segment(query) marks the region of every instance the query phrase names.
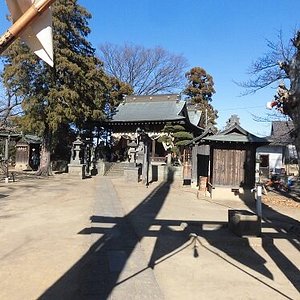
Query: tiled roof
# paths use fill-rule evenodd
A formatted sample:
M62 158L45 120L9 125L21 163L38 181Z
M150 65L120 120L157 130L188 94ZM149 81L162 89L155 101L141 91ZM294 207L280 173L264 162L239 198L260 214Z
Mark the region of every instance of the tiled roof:
M124 101L124 103L120 104L117 108L115 113L110 121L111 122L121 122L156 121L176 121L185 119L183 112L185 105L185 101L180 101L176 98L170 96L169 99L166 94L161 96L158 95L154 96L132 96Z
M292 121L273 121L272 124L270 140L272 145L282 145L293 144L294 140L293 136L294 126Z
M246 143L261 143L268 144L269 142L267 138L261 138L254 135L250 133L237 124L232 124L232 125L223 131L217 134L203 138L203 140L210 142L227 142Z

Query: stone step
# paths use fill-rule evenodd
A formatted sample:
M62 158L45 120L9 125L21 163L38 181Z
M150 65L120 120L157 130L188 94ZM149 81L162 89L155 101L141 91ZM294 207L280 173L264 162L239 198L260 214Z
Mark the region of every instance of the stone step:
M112 176L116 177L119 176L123 176L124 174L124 165L121 163L115 163L106 171L105 176Z

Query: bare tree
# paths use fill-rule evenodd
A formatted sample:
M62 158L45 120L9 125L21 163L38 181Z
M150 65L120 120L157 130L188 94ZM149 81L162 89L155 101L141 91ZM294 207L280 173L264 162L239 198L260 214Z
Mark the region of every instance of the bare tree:
M249 92L255 92L260 89L279 81L279 83L276 95L274 95L274 99L267 104L268 108L274 108L291 119L294 125L294 129L293 133L298 156L298 163L300 167L300 31L298 31L287 46L283 43L282 34L279 35L279 42L275 44L268 41L268 45L271 51L260 58L252 65L252 74L254 74L254 79L242 84L241 85L247 88Z
M21 113L21 103L18 98L19 97L14 97L9 94L9 93L5 95L1 93L0 96L0 130L14 130L15 126L11 123L11 118Z
M122 46L107 43L100 46L101 58L104 63L104 67L107 73L123 82L130 84L133 89L135 94L141 95L146 94L153 94L167 92L172 92L181 90L184 84L184 70L187 66L187 60L181 55L176 55L172 54L160 47L150 49L140 46L129 44L125 44Z
M253 94L259 90L271 85L281 80L288 79L288 77L284 70L280 68L279 62L282 61L290 62L295 54L295 49L291 41L286 43L284 42L283 35L281 31L279 31L276 42L271 41L267 39L267 46L269 51L252 63L248 71L248 72L251 77L249 81L236 83L246 89L245 94Z

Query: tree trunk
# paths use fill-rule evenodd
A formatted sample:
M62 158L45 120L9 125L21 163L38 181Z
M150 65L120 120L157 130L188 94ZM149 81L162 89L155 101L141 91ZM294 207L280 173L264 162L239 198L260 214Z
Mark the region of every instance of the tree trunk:
M43 141L41 146L40 157L40 164L38 169L36 173L36 175L41 176L47 176L52 175L51 169L51 165L50 156L51 152L50 148L51 142L51 135L49 132L49 130L45 130L44 135Z
M300 132L299 128L300 124L300 111L298 106L297 110L298 114L297 118L295 112L292 118L295 130L294 133L295 133L295 137L294 141L296 149L297 154L298 168L300 171ZM300 177L300 174L299 175Z
M287 102L288 108L288 114L292 120L294 125L295 145L298 157L298 165L300 171L300 30L293 41L294 45L297 50L295 55L289 65L288 72L288 76L290 80L290 86L288 104Z

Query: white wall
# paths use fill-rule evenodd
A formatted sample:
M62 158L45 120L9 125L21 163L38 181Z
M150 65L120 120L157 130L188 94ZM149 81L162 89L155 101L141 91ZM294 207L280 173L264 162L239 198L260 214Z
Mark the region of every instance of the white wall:
M269 155L269 168L274 170L283 168L283 163L282 146L264 146L262 147L258 147L256 153L257 153L257 157L259 157L259 155Z

